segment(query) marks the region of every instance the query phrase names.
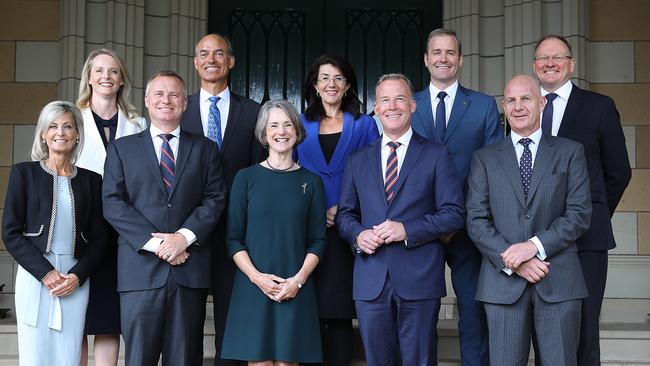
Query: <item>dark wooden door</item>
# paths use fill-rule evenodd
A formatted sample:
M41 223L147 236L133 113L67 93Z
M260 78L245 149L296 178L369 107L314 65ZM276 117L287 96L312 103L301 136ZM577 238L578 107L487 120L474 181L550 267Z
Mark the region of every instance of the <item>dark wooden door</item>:
M367 113L372 111L375 82L381 74L392 72L402 72L410 78L416 90L421 88L428 82L428 74L423 64L424 44L429 31L442 25L441 0L403 0L399 2L380 0L354 0L282 1L280 7L267 0L239 0L226 5L223 1L210 0L209 5L209 31L225 34L231 39L235 51L236 65L232 73L230 82L232 90L259 102L279 98L289 99L300 110L304 109L302 94L306 72L314 59L324 53L334 53L345 56L355 68L359 84L359 93Z

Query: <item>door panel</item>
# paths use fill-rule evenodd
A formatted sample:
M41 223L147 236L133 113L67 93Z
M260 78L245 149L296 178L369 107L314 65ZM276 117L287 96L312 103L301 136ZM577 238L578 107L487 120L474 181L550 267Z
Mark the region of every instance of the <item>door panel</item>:
M289 99L300 111L304 110L302 93L305 75L314 58L324 53L334 53L342 55L350 61L356 71L359 84L359 95L368 113L372 111L375 82L381 74L392 72L403 72L410 78L416 89L422 88L428 81L428 74L422 60L424 44L429 31L441 25L441 1L400 0L400 9L395 9L395 3L382 0L284 1L284 8L269 8L269 1L251 0L239 0L236 6L223 6L223 2L211 0L209 4L209 30L230 36L235 51L236 65L231 74L230 84L233 91L260 102L278 98Z

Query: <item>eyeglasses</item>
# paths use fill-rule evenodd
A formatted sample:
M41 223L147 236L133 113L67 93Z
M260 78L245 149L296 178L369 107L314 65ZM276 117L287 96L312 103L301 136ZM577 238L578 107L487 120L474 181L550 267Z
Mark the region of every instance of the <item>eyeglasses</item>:
M339 85L344 84L347 80L347 79L341 76L330 77L329 75L321 75L318 79L319 84L320 83L327 84L333 79L334 83Z
M550 56L545 56L535 57L534 61L545 64L549 62L549 60L553 61L555 63L561 63L565 61L573 59L572 58L572 56L556 55L554 56L548 57Z

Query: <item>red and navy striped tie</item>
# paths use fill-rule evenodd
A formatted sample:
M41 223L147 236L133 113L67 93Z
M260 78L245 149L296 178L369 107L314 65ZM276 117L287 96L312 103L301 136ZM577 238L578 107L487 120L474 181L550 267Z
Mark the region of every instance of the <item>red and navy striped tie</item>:
M162 178L168 194L170 193L174 178L175 165L175 161L172 149L169 142L175 136L171 134L161 134L157 135L163 140L161 147L160 162L160 167Z
M390 203L394 196L394 187L397 180L398 166L398 160L396 150L401 144L398 142L392 141L387 144L390 148L390 152L387 161L386 165L385 186L385 191L387 203L391 204Z

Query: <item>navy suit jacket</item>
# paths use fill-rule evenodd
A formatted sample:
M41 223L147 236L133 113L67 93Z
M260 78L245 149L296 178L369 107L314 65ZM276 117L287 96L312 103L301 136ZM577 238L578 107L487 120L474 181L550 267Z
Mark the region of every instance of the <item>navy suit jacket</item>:
M159 288L165 285L170 271L178 285L193 288L209 288L211 284L211 242L208 238L223 211L225 199L225 188L216 144L204 137L181 130L174 180L169 196L163 182L149 129L142 132L115 140L108 147L103 184L104 217L118 231L118 291L142 290ZM187 228L196 235L197 241L188 247L189 258L183 265L173 266L160 259L154 253L141 249L154 232L173 233L182 228Z
M582 251L604 251L616 247L610 220L631 178L631 170L619 116L613 100L609 97L596 93L581 89L574 84L563 116L558 135L582 143L584 148L589 176L592 205L592 214L590 227L577 241L578 248Z
M306 131L306 138L296 149L299 164L309 170L319 175L323 181L325 187L327 208L337 205L340 197L341 181L347 159L350 154L380 137L375 120L363 113L357 121L352 114L344 113L343 129L340 138L329 164L326 161L319 140L320 121L307 121L304 115L300 116Z
M261 107L258 103L230 91L230 105L227 124L221 148L219 152L226 184L227 191L229 192L236 173L241 169L262 161L267 157L267 150L256 140L254 132L258 114ZM199 91L188 97L188 106L182 117L181 127L187 131L199 135L204 135L200 111L200 92Z
M464 188L466 184L473 152L503 139L503 132L496 103L493 97L482 93L465 88L459 85L454 102L445 135L440 141L449 148ZM417 108L412 118L412 127L415 132L428 139L436 141L434 129L434 121L428 85L425 89L415 94Z
M351 155L349 159L343 176L342 189L336 221L341 236L350 244L354 243L359 233L389 219L403 224L406 232L408 245L402 242L383 245L372 255L356 254L354 267L353 296L355 300L373 300L380 294L388 273L393 288L400 297L409 300L418 300L439 298L446 295L443 248L439 238L445 234L463 227L465 215L463 195L460 182L448 150L442 145L425 139L414 132L409 145L395 187L395 195L389 206L386 201L381 163L381 140L376 141Z

